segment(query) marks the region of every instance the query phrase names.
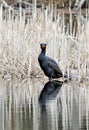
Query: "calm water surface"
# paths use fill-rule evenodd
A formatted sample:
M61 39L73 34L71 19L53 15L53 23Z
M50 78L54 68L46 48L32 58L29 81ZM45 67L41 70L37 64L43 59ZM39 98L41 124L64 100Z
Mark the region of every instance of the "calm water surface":
M26 79L22 81L16 79L10 81L0 80L0 130L89 130L89 85L84 83L82 84L70 83L62 84L57 81L55 82L49 83L43 83L43 81L40 81L36 79L32 80L26 80Z

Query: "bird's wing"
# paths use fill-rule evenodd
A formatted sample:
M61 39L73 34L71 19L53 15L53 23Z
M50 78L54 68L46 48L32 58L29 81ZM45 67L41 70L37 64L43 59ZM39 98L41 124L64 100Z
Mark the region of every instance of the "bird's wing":
M52 59L48 57L48 65L53 68L56 72L62 74L62 71L60 69L58 65L55 61L55 60Z

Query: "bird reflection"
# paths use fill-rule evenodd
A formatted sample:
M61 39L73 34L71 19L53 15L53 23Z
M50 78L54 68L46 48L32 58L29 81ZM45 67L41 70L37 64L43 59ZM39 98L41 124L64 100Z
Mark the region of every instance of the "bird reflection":
M46 102L52 100L54 100L59 92L60 89L63 83L64 82L61 82L56 80L51 82L50 81L45 84L43 89L42 90L40 94L39 101L42 108L45 108L46 106Z

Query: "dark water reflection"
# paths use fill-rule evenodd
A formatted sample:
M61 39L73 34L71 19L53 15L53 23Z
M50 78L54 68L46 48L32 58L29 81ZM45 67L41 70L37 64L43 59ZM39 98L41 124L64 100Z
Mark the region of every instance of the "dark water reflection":
M0 130L89 130L89 85L84 83L82 84L70 83L66 84L62 84L58 82L57 81L52 83L48 82L47 83L43 85L41 81L40 83L39 81L35 79L33 80L22 80L24 81L14 80L8 81L0 80Z
M58 94L61 87L63 83L58 81L53 81L51 82L47 82L44 86L44 87L41 92L39 97L39 101L43 110L45 108L46 110L46 104L47 102L51 102L51 100L53 100L57 97L57 93Z

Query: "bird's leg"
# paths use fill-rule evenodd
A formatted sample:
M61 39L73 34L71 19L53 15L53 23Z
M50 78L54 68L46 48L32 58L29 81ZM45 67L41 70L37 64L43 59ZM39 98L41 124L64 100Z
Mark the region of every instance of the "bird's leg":
M52 74L50 78L49 76L49 81L52 82Z
M52 78L50 76L49 81L52 82Z

